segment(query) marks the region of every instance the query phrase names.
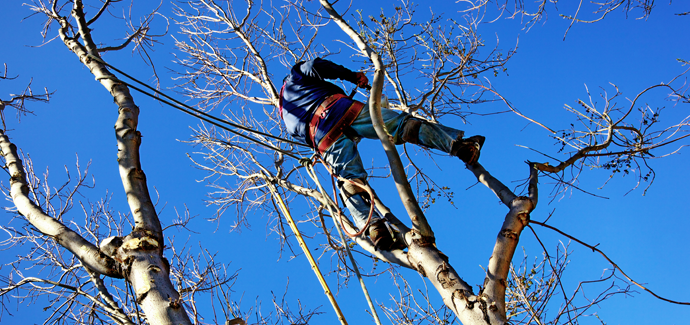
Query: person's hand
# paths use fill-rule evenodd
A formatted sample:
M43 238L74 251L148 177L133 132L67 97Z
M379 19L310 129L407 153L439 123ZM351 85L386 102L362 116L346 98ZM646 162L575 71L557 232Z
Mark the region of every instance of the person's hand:
M365 74L361 72L357 72L356 75L356 83L358 87L362 87L363 88L369 85L369 81Z

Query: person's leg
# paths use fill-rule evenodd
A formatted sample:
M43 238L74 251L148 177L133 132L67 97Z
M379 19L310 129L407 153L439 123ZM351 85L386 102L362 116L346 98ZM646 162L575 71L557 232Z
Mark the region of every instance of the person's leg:
M396 144L401 144L406 142L423 146L445 152L458 157L467 163L474 163L478 159L480 151L484 141L484 137L478 136L463 139L464 132L447 126L432 123L415 118L405 113L400 113L387 109L381 109L383 120L387 130L393 138ZM378 137L375 132L369 112L366 103L362 111L353 123L351 127L361 136L365 138L377 139Z
M364 168L355 143L344 134L328 149L322 155L327 164L331 166L335 174L346 179L364 184L367 177L367 174ZM371 207L367 199L368 195L366 191L357 193L351 189L343 189L344 184L339 183L340 190L343 194L345 204L349 211L357 227L363 229L366 225ZM381 219L380 215L374 210L371 223Z
M385 224L385 222L376 209L372 209L371 198L368 192L364 187L368 187L366 180L367 175L356 147L356 143L351 139L343 135L327 150L322 155L327 164L332 167L335 174L349 180L348 182L338 182L338 186L343 196L343 200L354 221L356 226L360 229L368 228L365 234L369 236L377 249L386 250L390 250L393 246L394 241L392 236ZM371 212L371 220L368 219Z
M409 114L401 113L387 109L381 109L381 112L385 126L388 131L393 137L396 144L401 144L402 142L400 130L402 129L407 119L410 118ZM364 103L364 107L351 126L361 137L371 139L379 139L373 127L372 120L369 113L368 104Z
M464 132L453 128L447 127L443 125L430 123L410 116L405 122L402 127L397 130L400 135L401 142L406 142L423 146L451 154L454 143L464 137Z

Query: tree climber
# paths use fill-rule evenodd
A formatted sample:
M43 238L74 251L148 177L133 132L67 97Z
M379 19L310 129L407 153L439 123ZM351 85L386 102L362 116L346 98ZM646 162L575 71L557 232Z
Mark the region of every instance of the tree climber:
M357 149L357 144L361 138L378 139L371 120L368 106L347 96L341 88L324 79L339 79L348 81L360 87L367 87L369 82L364 73L353 71L327 60L316 58L311 60L300 62L293 66L290 73L284 80L280 95L280 114L291 136L315 149L331 167L334 173L339 176L365 186L367 175ZM406 113L399 113L383 107L381 111L386 129L392 137L395 144L410 143L439 150L460 158L464 162L471 165L477 163L484 140L483 135L462 139L465 132L413 117ZM368 193L361 187L339 182L338 186L343 194L345 203L353 218L357 227L361 229L368 227L368 235L377 249L388 250L395 248L393 238L387 227L383 218L375 211L368 226L367 222L371 205Z

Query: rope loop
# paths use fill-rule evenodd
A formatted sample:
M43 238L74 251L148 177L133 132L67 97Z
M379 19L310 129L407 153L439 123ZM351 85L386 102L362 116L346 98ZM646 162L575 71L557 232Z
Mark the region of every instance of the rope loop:
M312 160L311 158L310 158L303 157L298 160L300 165L305 166L303 167L309 168L313 165Z
M366 191L372 199L370 201L370 208L366 223L359 231L353 234L351 233L345 228L343 217L345 216L338 206L338 215L333 217L337 217L343 231L351 238L359 237L365 233L371 223L375 207L374 198L375 194L370 186L357 183L345 178L343 178L335 174L328 164L324 161L320 155L314 154L310 159L309 165L307 167L308 174L317 184L321 190L323 195L327 197L334 205L339 206L338 196L336 192L336 187L335 180L349 183ZM330 197L322 188L314 171L312 160L320 162L326 169L330 175L333 191L333 198ZM300 159L300 163L302 163L302 159Z

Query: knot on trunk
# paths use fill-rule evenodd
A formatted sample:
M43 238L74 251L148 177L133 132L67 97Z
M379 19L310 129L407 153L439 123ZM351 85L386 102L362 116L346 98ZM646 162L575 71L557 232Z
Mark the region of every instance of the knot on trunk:
M411 233L412 245L416 245L420 247L428 247L434 245L435 245L435 237L431 236L423 236L415 229L413 229L409 232Z
M144 250L146 251L151 250L156 250L159 246L158 242L155 238L146 236L146 237L135 238L131 238L124 242L120 248L125 251Z
M450 265L444 262L436 269L436 277L440 284L441 284L442 288L447 289L455 286L459 281L455 278L453 276Z
M469 309L473 309L475 304L477 303L477 297L473 295L465 298L466 306Z
M491 317L489 316L489 312L494 312L498 310L498 307L496 306L496 302L494 301L490 298L484 295L482 295L479 300L480 305L479 306L484 316L484 320L488 323L486 324L491 324Z
M416 269L420 274L421 276L426 277L428 277L427 276L424 270L422 262L419 262L416 267Z
M517 240L518 238L518 234L514 231L510 229L504 229L500 232L502 236L510 239Z
M113 256L116 260L124 264L128 264L129 258L132 257L132 252L143 252L161 250L161 246L159 242L156 238L149 235L147 231L135 231L123 239L120 239L121 241L120 245L116 247Z
M104 254L110 257L114 257L115 253L120 246L122 246L123 242L123 238L118 236L114 236L106 238L100 243L99 247L100 251Z
M457 310L457 303L464 302L465 302L467 308L472 309L476 300L476 298L471 291L466 290L462 289L456 289L452 294L451 300L453 304L453 308L456 312ZM470 299L470 298L474 298L475 299L471 300Z
M524 213L519 213L517 217L521 222L524 225L522 226L526 226L529 224L530 218L530 214L526 212L522 212Z
M131 179L146 180L146 178L145 174L142 169L136 168L132 168L131 170L130 168L128 175Z
M534 211L535 206L534 202L528 197L524 196L519 196L515 198L514 198L512 202L511 203L511 210L514 209L521 211L517 213L520 214L525 214L529 215L529 214L533 209Z

